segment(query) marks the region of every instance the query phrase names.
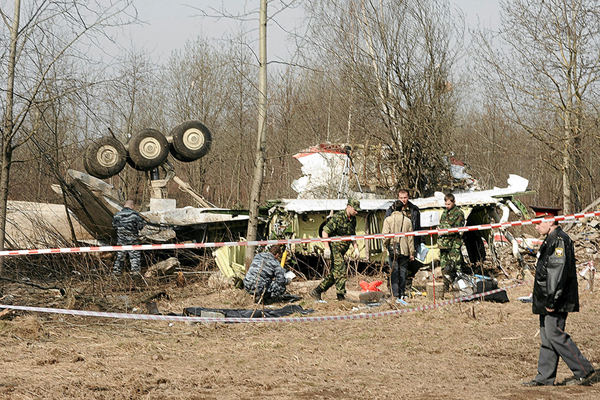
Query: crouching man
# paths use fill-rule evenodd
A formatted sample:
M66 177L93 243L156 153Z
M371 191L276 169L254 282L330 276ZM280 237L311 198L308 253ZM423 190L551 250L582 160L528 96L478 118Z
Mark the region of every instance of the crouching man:
M254 258L243 280L245 290L250 294L254 296L254 301L259 302L274 301L281 297L286 291L287 281L285 274L286 270L282 268L279 261L283 252L281 246L277 245L273 245L268 252L259 253Z

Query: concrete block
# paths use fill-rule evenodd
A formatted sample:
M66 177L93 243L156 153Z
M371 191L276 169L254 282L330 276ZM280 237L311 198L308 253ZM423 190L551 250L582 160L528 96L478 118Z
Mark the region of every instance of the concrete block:
M436 281L435 284L432 282L428 282L426 287L427 295L428 299L433 299L434 288L435 286L435 299L439 299L443 298L444 294L444 285L442 281Z
M431 273L431 271L425 270L419 270L415 275L412 281L412 286L419 290L425 290L426 288L427 283L430 279Z
M351 301L362 302L379 302L384 295L384 292L376 292L378 291L371 292L351 291L347 291L346 298Z

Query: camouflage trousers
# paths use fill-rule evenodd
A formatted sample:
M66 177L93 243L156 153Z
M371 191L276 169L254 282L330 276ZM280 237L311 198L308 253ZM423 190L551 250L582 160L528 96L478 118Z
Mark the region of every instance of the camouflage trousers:
M120 274L125 263L126 252L129 256L131 267L131 272L141 272L141 251L137 250L131 250L129 251L121 251L117 252L117 255L113 267L113 274Z
M453 282L456 277L458 272L462 271L462 264L463 260L461 250L462 240L456 240L451 242L449 248L440 249L440 264L444 278L444 282L447 283L448 279L450 280L448 284ZM449 278L446 278L447 275Z
M319 286L323 292L327 291L335 283L337 294L345 295L346 291L347 273L347 267L344 259L344 255L347 251L349 247L349 243L333 243L330 245L331 251L331 267L329 272Z

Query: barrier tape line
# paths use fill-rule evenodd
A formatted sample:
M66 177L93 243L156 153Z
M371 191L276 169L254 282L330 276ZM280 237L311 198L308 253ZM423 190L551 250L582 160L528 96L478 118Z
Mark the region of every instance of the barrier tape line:
M581 213L519 221L468 226L463 227L431 230L395 233L346 236L326 238L308 238L248 241L213 242L201 243L186 243L154 244L84 247L17 250L8 250L0 251L0 256L14 256L40 254L67 253L101 252L140 250L175 249L212 248L231 246L263 246L277 244L283 245L288 244L304 244L320 242L332 242L361 240L380 239L409 236L421 236L448 233L455 233L494 229L516 226L532 225L548 221L565 221L600 216L600 211Z
M532 280L521 282L508 286L481 293L466 296L424 306L405 309L393 310L374 313L332 316L313 317L309 316L305 317L298 317L232 318L199 317L193 316L179 316L138 314L116 313L89 311L51 308L7 305L0 304L0 308L46 313L63 314L81 316L103 317L108 318L142 320L167 321L194 322L216 322L239 323L274 323L297 322L313 322L336 321L365 319L400 314L404 314L435 309L460 302L472 300L496 293L532 283Z

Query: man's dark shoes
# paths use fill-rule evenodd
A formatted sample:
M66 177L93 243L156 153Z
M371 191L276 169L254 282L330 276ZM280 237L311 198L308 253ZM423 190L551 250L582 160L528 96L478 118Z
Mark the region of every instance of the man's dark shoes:
M344 294L342 294L338 293L337 296L337 301L345 301L346 299Z
M579 378L571 377L573 378L567 379L564 383L564 385L569 386L576 385L580 385L585 386L590 385L593 383L598 382L598 378L595 370L587 374L586 376Z
M535 380L531 380L533 381L524 382L520 383L524 386L529 387L543 386L547 386L546 385Z
M316 287L318 288L313 289L309 294L312 298L318 301L320 301L322 300L321 295L322 291L320 287Z

